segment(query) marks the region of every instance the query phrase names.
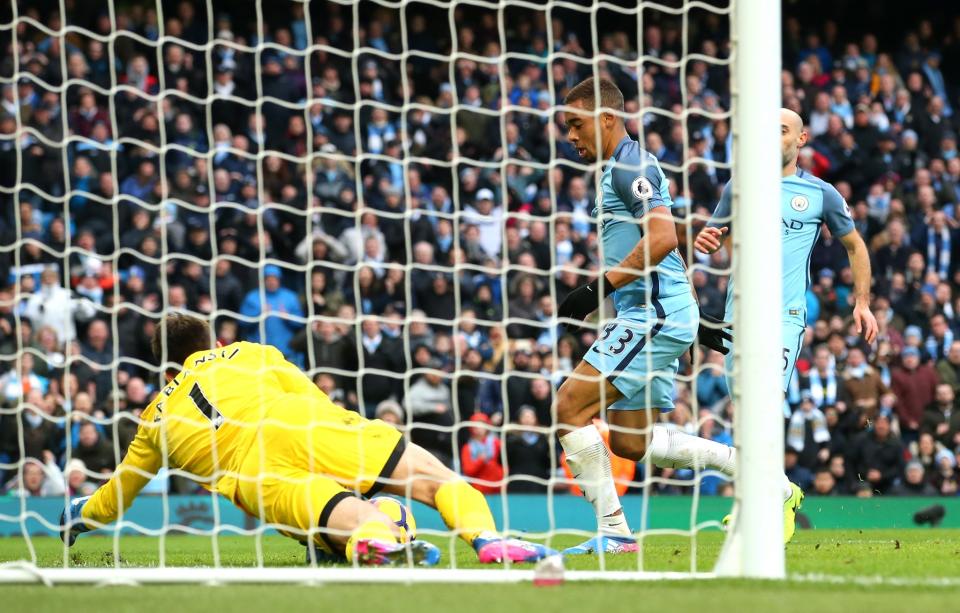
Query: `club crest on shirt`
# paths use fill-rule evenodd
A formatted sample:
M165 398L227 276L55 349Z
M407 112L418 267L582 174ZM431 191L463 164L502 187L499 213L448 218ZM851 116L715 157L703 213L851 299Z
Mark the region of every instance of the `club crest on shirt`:
M631 187L634 197L641 200L646 200L651 198L653 194L653 188L651 183L645 176L639 176L634 179Z
M809 201L806 196L801 195L797 195L791 199L790 204L791 208L798 212L803 212L807 210L809 206Z

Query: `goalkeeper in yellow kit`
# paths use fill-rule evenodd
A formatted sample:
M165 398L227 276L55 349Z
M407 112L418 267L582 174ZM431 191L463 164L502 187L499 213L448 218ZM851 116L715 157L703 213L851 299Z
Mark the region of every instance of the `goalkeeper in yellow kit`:
M481 494L424 449L404 440L401 433L381 420L369 420L336 405L273 346L242 342L211 348L211 330L204 320L181 314L167 315L152 339L152 350L159 361L166 346L168 384L141 414L139 430L112 478L89 497L72 500L62 516L63 536L70 546L79 534L115 521L163 465L189 473L206 488L224 496L240 508L277 528L281 533L357 563L376 565L407 562L407 553L394 523L365 499L380 491L409 496L438 510L447 526L474 547L481 562L534 561L555 552L541 545L498 536L490 510ZM415 563L429 566L439 561L440 549L422 540L409 544Z

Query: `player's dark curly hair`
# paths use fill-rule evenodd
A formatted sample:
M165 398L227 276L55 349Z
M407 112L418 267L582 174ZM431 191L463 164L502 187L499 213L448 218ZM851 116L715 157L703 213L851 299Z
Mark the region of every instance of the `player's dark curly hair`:
M605 78L596 79L593 77L589 77L570 89L563 103L569 105L577 101L582 101L584 109L591 110L595 108L597 97L596 87L599 87L599 99L601 108L619 111L624 111L624 98L622 92L612 80Z
M151 340L151 350L158 363L163 357L164 345L166 348L166 359L168 363L182 364L192 353L212 348L210 326L202 319L181 313L169 314L157 325Z

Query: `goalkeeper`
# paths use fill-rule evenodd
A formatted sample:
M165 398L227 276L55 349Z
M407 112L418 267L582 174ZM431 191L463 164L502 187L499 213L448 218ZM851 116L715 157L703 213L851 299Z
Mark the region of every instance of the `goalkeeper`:
M113 477L89 497L72 500L62 516L63 537L71 546L78 534L114 522L163 465L189 473L207 489L223 495L247 513L277 527L284 534L302 542L310 540L321 550L364 565L403 564L408 558L395 524L357 493L369 498L380 491L409 496L438 510L447 526L474 547L481 562L534 561L553 552L542 545L499 537L484 496L421 447L405 443L400 432L381 420L368 420L335 404L274 347L243 341L211 349L211 330L204 320L181 314L167 315L152 339L152 351L159 361L166 346L168 362L178 366L167 370L168 384L142 413L138 432ZM415 564L436 565L441 554L438 548L421 540L410 544Z

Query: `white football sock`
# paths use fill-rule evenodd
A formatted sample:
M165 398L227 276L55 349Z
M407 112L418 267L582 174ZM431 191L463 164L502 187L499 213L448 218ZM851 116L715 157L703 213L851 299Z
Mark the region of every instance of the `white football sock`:
M611 464L607 449L598 430L593 424L580 428L560 437L561 444L566 454L566 460L586 498L593 505L601 534L631 536L630 531L624 516L613 478Z
M647 452L652 462L659 467L711 469L718 470L732 479L735 475L737 460L737 450L732 447L665 427L661 425L655 425L652 430L651 440ZM792 496L791 481L782 472L782 492L785 501Z
M782 485L783 491L784 501L788 500L793 494L792 485L789 479L784 472L782 475Z
M694 468L699 470L710 469L717 470L732 478L736 469L736 452L735 448L659 425L652 427L652 434L644 461L648 456L656 466L664 468Z

